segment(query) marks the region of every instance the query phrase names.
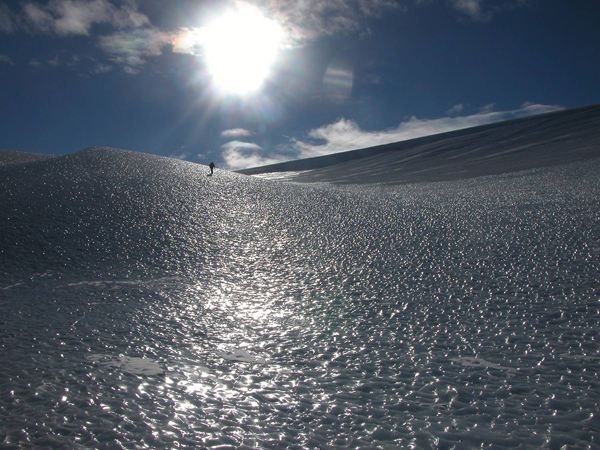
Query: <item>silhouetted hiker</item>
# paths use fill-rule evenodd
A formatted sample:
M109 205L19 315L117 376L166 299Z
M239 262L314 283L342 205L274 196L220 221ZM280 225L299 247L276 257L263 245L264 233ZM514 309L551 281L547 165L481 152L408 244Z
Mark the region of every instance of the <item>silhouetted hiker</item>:
M214 162L210 162L209 166L210 170L210 175L213 175L213 173L215 166Z

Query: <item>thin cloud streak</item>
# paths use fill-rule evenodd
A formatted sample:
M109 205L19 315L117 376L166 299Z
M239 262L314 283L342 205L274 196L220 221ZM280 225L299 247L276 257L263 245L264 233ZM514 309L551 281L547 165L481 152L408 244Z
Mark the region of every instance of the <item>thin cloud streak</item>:
M1 54L0 55L0 64L5 64L13 66L14 64L13 60L7 55Z
M369 131L364 130L354 121L342 118L336 122L308 131L309 140L293 139L286 148L289 152L276 152L261 159L257 151L244 161L244 152L236 155L236 168L243 168L259 166L294 159L300 159L318 156L403 141L425 136L535 115L562 110L562 106L537 104L526 102L517 109L505 111L486 111L464 116L449 116L433 119L419 119L413 116L408 120L400 123L397 127L385 130Z
M497 0L448 0L450 6L463 16L475 22L486 22L490 20L499 13L527 6L530 2L530 0L505 0L501 1Z
M137 73L143 65L149 56L161 56L163 47L170 44L171 38L168 34L155 29L138 29L133 31L116 33L109 35L100 37L98 41L99 47L109 55L109 59L114 63L123 66L125 71L132 74Z
M366 21L373 17L379 17L389 10L402 8L410 1L374 0L299 0L291 2L287 0L255 0L253 3L260 7L265 9L285 27L293 43L300 43L307 40L312 40L318 37L352 32L366 28Z
M33 32L41 32L62 35L89 35L92 26L102 24L108 24L116 28L140 27L149 24L149 19L137 10L137 4L133 1L124 1L122 5L118 6L107 0L53 0L46 4L42 4L35 2L28 2L23 5L22 12L18 19L22 26Z
M461 13L469 17L474 20L479 20L483 19L482 0L452 0L451 3L454 8Z
M7 5L0 3L0 32L6 33L10 33L16 31L17 27L14 15L8 7Z
M241 128L232 128L234 129L229 129L221 131L221 137L231 139L238 138L247 137L255 135L256 134L252 131L247 129Z

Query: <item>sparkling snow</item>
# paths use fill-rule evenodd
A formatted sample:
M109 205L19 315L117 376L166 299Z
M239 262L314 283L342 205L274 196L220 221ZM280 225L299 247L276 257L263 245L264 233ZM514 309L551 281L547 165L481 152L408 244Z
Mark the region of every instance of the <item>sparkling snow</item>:
M98 149L50 160L11 165L0 170L0 442L3 448L37 447L330 448L597 448L600 444L600 298L599 159L522 172L435 183L341 188L270 181L219 171L207 178L205 166L127 152Z

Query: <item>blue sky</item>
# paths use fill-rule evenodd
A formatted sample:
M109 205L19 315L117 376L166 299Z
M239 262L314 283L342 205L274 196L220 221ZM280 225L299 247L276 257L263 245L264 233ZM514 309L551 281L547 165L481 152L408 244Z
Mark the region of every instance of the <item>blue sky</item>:
M600 102L600 3L596 0L345 0L269 0L244 2L163 0L66 0L32 1L0 1L0 148L63 154L98 145L130 149L206 163L212 160L222 167L238 168L365 147L475 125Z

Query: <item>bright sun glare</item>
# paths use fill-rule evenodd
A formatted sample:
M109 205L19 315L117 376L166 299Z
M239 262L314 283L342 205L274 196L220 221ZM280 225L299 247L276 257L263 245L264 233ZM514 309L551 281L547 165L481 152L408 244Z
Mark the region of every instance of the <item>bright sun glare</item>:
M241 95L247 94L259 89L269 74L283 40L283 30L278 23L266 17L256 7L246 4L238 4L236 8L228 11L208 25L203 29L204 53L206 62L210 73L216 86L222 91Z

